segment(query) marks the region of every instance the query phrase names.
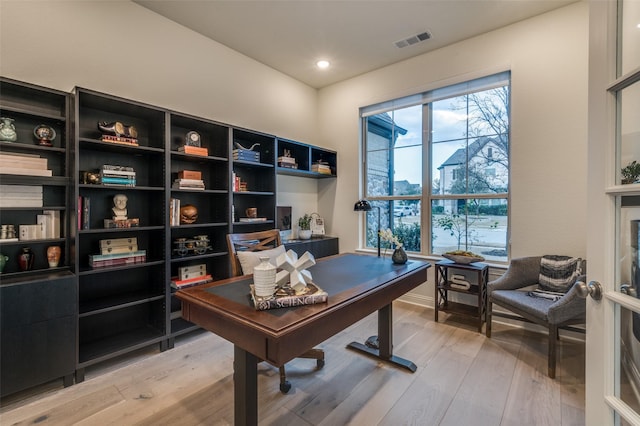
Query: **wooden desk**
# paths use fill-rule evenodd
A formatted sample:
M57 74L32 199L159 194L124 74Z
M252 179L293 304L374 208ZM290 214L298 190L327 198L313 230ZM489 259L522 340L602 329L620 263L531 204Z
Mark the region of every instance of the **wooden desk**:
M237 277L178 291L176 295L182 302L182 313L185 318L222 337L234 344L234 425L257 424L257 363L264 359L276 366L282 365L377 310L379 349L373 349L359 343L351 343L349 347L408 369L415 372L415 364L392 355L392 301L426 281L429 262L412 260L403 265L395 265L387 258L380 258L367 255L344 254L323 259L309 269L313 276L314 282L329 294L328 303L262 311L256 311L251 304L249 290L252 276Z

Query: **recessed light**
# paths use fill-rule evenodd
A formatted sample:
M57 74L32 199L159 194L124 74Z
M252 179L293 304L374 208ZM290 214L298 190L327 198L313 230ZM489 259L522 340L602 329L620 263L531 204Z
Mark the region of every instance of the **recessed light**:
M316 66L321 69L325 69L329 67L330 66L330 62L326 60L320 60L316 62Z

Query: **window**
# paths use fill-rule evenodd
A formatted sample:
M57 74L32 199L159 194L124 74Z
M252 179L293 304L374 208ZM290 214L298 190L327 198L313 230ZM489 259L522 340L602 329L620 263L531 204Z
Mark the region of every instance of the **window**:
M374 207L379 207L381 229L390 228L403 243L406 250L426 254L438 254L457 249L473 251L492 261L507 261L509 227L508 214L509 184L509 112L510 90L509 72L498 74L363 108L361 112L365 162L365 196ZM377 244L378 209L374 208L367 216L364 246L374 248Z

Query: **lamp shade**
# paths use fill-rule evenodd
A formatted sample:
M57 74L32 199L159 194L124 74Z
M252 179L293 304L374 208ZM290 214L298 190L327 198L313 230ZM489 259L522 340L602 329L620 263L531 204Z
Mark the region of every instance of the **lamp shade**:
M372 210L372 207L370 203L366 200L362 199L362 200L357 201L354 206L354 211L368 211Z

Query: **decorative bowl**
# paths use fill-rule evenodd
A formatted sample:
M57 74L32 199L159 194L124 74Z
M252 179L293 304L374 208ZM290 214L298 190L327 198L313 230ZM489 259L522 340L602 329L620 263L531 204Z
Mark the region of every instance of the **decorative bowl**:
M484 258L479 256L475 257L468 256L456 255L444 253L442 256L458 264L470 264L475 262L479 262L485 260Z

